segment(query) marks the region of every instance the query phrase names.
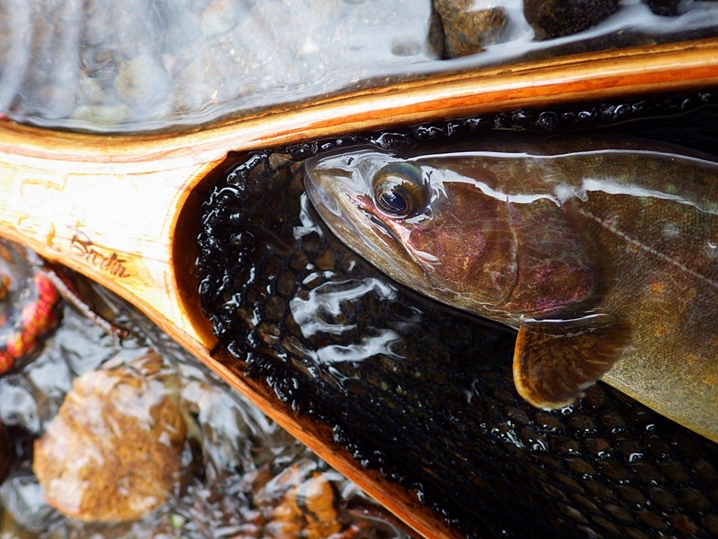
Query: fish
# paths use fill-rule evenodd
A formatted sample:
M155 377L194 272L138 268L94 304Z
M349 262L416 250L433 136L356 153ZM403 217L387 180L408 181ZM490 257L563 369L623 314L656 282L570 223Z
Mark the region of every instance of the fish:
M579 136L537 140L486 140L389 152L373 145L331 152L306 160L305 188L310 201L331 231L344 243L392 279L439 302L510 327L518 331L513 357L513 377L517 392L537 408L554 409L571 405L599 378L669 418L714 441L718 439L718 164L713 157L673 145L641 140L613 140Z

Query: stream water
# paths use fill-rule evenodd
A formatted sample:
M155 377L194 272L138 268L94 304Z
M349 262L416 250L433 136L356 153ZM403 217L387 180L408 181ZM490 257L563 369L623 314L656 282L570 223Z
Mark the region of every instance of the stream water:
M141 131L186 127L359 88L381 86L388 82L566 53L640 45L715 35L718 28L718 7L712 2L657 0L646 3L638 0L578 2L564 13L550 1L529 25L520 0L484 0L473 2L451 0L328 0L320 3L303 0L128 0L113 2L94 0L1 0L0 5L0 112L15 120L50 127L104 132Z

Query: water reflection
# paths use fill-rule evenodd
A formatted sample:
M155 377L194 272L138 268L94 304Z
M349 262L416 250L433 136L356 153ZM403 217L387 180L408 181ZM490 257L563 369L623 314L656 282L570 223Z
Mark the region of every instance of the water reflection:
M1 0L0 5L0 112L18 121L54 127L106 131L146 130L198 124L266 107L438 72L580 51L640 45L714 35L718 26L718 8L709 2L581 2L568 2L569 8L561 8L561 2L527 2L526 16L521 1L499 0L489 2L388 0L307 2L303 0L250 1L246 0L155 1L133 0L120 2L63 0ZM611 5L604 14L598 7Z

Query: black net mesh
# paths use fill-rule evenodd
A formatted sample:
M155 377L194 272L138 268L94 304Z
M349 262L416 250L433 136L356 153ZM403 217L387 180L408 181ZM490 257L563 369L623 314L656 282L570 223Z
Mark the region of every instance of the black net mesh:
M636 134L677 142L716 153L716 92L698 94L570 107L562 110L519 111L392 132L348 136L340 139L258 152L239 164L214 189L205 204L198 264L204 308L224 346L247 365L247 375L266 380L281 400L334 426L335 440L349 450L362 466L377 468L386 476L416 491L418 497L467 537L517 537L654 536L709 537L718 535L718 447L607 386L598 383L578 404L553 413L534 409L517 396L510 373L515 334L429 301L391 281L339 242L325 227L304 194L302 160L337 146L372 143L389 149L429 140L473 136L501 136L501 131L524 131L535 136L585 129Z

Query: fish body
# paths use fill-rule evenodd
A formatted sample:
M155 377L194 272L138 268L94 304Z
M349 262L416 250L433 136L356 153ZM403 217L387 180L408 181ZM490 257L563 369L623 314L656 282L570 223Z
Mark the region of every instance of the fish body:
M306 191L320 215L339 238L395 280L437 300L518 329L513 377L520 395L539 407L554 408L570 404L599 377L677 422L718 441L718 165L709 158L671 147L637 142L572 141L483 147L481 151L458 147L394 154L372 147L317 157L307 161Z

